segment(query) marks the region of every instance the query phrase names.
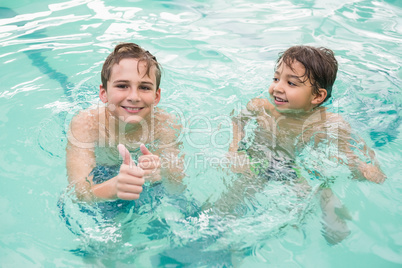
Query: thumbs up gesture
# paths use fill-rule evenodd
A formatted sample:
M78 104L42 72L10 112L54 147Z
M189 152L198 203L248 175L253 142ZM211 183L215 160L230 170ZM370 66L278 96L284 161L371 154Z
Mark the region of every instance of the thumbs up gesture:
M133 200L138 199L143 189L142 186L144 183L144 179L145 171L140 167L136 166L134 161L133 161L129 152L123 144L119 144L117 148L118 148L120 154L123 158L123 164L121 165L119 174L116 177L116 196L121 199L126 200Z
M138 158L138 167L140 167L144 172L145 178L151 181L157 181L161 179L160 172L160 165L161 167L159 156L153 154L148 150L144 144L140 145L140 149L143 155Z

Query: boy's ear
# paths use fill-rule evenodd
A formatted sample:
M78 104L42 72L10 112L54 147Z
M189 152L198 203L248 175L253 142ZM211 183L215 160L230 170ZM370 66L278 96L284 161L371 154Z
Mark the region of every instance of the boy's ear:
M100 85L99 97L100 99L103 103L107 103L108 101L106 89L102 86L104 85Z
M312 104L314 104L318 105L325 101L324 100L327 96L327 90L323 88L319 88L319 90L317 94L315 94L314 99L313 97Z
M155 107L159 102L161 97L161 88L159 88L156 90L156 94L155 98L154 103Z

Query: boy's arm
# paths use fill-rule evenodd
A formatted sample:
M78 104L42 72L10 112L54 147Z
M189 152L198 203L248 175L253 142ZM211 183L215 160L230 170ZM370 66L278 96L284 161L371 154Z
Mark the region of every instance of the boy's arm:
M161 167L161 173L162 177L167 178L170 182L177 183L181 183L183 178L185 177L185 171L184 156L181 152L177 143L173 145L164 149L161 155L163 165Z
M232 119L232 123L233 137L231 143L229 147L229 152L232 153L237 153L239 148L239 144L241 140L245 137L244 128L247 122L244 122L241 117L241 114Z
M375 156L374 151L365 144L362 146L364 147L362 151L366 158L370 159L369 163L362 161L351 149L352 145L348 145L346 150L346 154L348 158L348 163L351 169L354 173L357 178L364 178L370 181L377 183L383 183L386 178L385 174L383 173ZM360 150L358 147L356 150Z
M75 191L78 198L83 201L92 202L119 199L117 198L128 200L138 199L142 190L144 171L140 168L136 167L132 161L129 152L123 147L118 150L123 157L124 161L120 168L119 174L107 181L99 184L93 184L93 177L90 173L96 165L95 153L94 150L96 141L99 134L98 129L94 123L94 116L86 112L82 112L74 118L70 125L68 136L68 144L66 150L66 159L67 173L70 186L75 187Z
M348 123L347 123L338 115L333 114L329 116L329 122L332 127L338 124L336 129L338 133L334 135L337 139L338 147L339 152L340 152L346 156L347 163L350 169L353 173L356 178L363 178L376 183L383 183L386 177L381 170L378 162L376 159L374 151L368 147L362 139L356 140L352 139L352 131ZM357 153L361 154L365 159L370 161L365 162L358 157ZM362 146L355 146L351 144L351 140L358 144ZM338 162L342 163L342 160L336 156L334 157L338 159Z
M94 148L96 137L92 137L93 131L91 126L92 120L90 112L86 111L82 111L72 119L68 133L68 143L66 149L66 163L68 180L70 185L71 186L75 187L76 194L79 199L88 201L94 198L91 187L92 185L92 175L89 175L96 164Z
M319 197L322 214L323 235L326 240L331 244L336 244L344 240L350 234L350 230L347 225L346 220L351 220L352 218L347 209L341 202L338 197L334 194L330 188L320 188L318 193Z
M180 149L181 142L179 139L181 136L183 130L181 124L171 123L175 119L171 116L161 114L159 119L161 122L158 132L159 134L159 147L155 154L160 156L160 174L163 178L167 178L171 182L181 183L182 179L185 177L185 173L184 156Z
M101 184L93 184L93 175L90 174L95 166L95 155L93 149L84 149L74 145L69 142L66 149L67 155L67 173L70 186L74 186L78 199L89 202L95 202L103 200L113 200L117 198L115 180L111 179Z
M253 99L247 104L247 108L241 111L238 115L233 117L232 120L233 134L233 138L229 148L229 153L234 153L238 152L239 146L240 141L245 137L244 128L252 117L259 113L262 108L263 108L264 102L266 100L260 99Z
M77 196L80 200L84 200L88 201L92 199L91 195L92 175L90 175L91 171L95 166L94 154L93 150L80 148L68 142L66 150L66 163L68 180L70 185L75 187L75 191Z
M346 155L349 167L357 179L363 178L376 183L382 183L385 181L386 177L381 170L378 162L376 158L373 150L367 146L363 139L355 140L352 137L352 133L351 129L348 124L348 127L340 129L340 138L339 144L342 152ZM358 157L357 153L361 154L365 158L367 162L365 162ZM351 144L353 140L356 144L362 145L358 147Z
M239 150L239 144L245 136L244 128L248 121L248 117L243 116L247 113L247 110L239 112L240 114L232 118L232 123L233 137L229 149L227 156L231 164L230 167L233 172L237 173L241 173L245 172L249 169L247 152Z
M247 124L252 118L256 118L261 115L267 107L268 100L264 99L254 98L247 104L247 108L243 110L236 116L232 118L233 138L229 147L228 157L232 165L231 166L232 171L236 173L241 173L245 172L249 170L249 160L246 152L239 150L239 143L244 139L245 135L244 129Z

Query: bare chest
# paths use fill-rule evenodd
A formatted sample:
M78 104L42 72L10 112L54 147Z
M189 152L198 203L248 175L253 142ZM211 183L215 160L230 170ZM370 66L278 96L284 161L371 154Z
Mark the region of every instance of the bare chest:
M303 124L297 121L289 120L282 118L275 118L268 115L268 116L257 118L258 127L255 131L255 142L261 145L267 149L271 151L284 151L288 155L294 157L297 144L303 132Z

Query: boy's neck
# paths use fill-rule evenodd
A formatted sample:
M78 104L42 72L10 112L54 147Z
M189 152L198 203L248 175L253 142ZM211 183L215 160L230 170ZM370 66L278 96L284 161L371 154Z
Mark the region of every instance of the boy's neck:
M322 113L326 111L326 107L318 106L309 111L292 110L284 111L278 111L276 108L274 111L274 115L277 120L281 118L284 119L302 120L306 120L312 116L319 114L317 113Z
M147 143L150 137L154 135L153 130L154 127L152 123L151 116L146 117L140 122L132 123L128 123L118 119L106 112L106 122L108 122L106 125L107 131L118 140L122 141L126 141L130 143L136 142L143 143Z

